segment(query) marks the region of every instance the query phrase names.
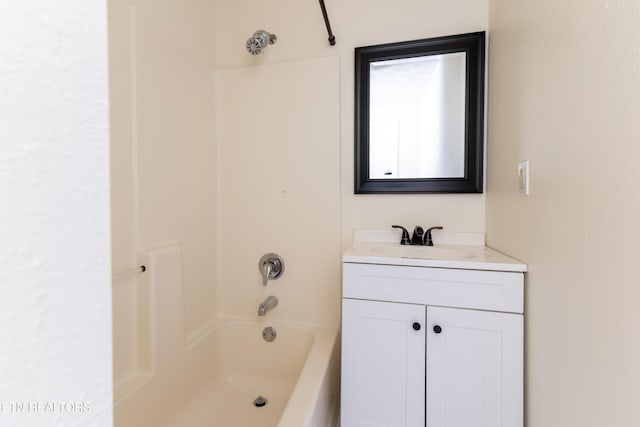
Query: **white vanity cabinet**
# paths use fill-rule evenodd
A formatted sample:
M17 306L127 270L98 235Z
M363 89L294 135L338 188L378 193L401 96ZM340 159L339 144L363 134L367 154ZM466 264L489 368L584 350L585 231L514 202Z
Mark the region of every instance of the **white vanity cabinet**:
M383 265L344 262L343 267L342 381L341 427L388 426L405 427L523 427L523 273L516 271L491 271L399 265Z

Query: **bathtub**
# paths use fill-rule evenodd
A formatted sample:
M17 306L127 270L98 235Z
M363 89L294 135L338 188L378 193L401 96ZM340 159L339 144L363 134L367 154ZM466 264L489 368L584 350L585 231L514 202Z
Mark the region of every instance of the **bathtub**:
M261 320L257 321L222 321L211 332L187 348L183 357L175 361L172 378L160 378L154 389L163 388L169 392L144 398L138 403L129 402L129 408L139 413L121 417L117 425L125 426L198 427L211 426L224 427L332 427L337 425L339 412L339 348L338 332L334 329ZM276 330L276 338L271 342L263 340L263 329L269 325ZM253 403L261 395L268 402L263 406L257 406ZM146 415L138 410L146 406ZM157 376L164 376L161 370Z

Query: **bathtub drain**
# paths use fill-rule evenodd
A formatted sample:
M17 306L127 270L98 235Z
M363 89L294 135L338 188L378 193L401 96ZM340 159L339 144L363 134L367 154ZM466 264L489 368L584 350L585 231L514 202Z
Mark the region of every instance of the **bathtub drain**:
M265 327L262 334L263 338L266 342L270 342L274 341L277 335L275 328L268 326L269 327Z
M262 396L258 396L254 401L253 403L255 407L264 407L267 403L268 402L266 398Z

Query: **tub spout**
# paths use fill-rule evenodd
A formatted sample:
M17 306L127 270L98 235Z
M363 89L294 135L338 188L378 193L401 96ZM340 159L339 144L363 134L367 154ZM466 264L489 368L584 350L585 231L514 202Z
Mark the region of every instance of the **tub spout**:
M266 315L267 311L271 310L277 306L278 302L277 298L274 296L268 296L264 302L259 305L258 316L262 316Z

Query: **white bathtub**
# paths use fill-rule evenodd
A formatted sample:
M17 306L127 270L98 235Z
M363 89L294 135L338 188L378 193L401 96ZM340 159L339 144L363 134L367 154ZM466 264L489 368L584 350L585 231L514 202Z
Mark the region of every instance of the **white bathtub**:
M132 395L139 403L129 402L129 416L121 416L116 425L124 427L156 426L163 427L334 427L337 423L339 408L339 341L335 329L260 320L256 321L223 321L209 334L188 348L170 377L157 379L154 392L145 397ZM277 332L275 341L266 342L261 335L266 326L273 326ZM253 403L258 396L264 396L268 402L264 407L255 407ZM166 391L158 394L158 388Z

